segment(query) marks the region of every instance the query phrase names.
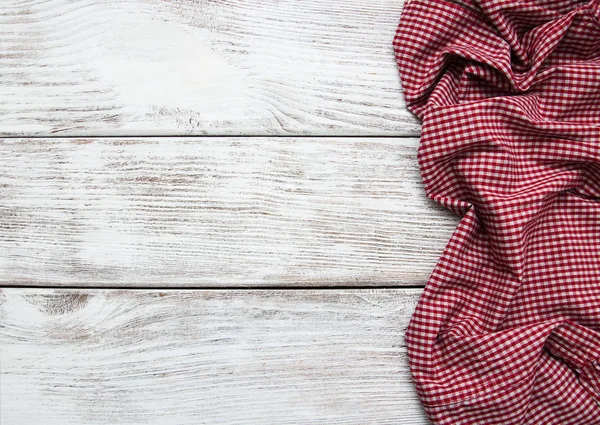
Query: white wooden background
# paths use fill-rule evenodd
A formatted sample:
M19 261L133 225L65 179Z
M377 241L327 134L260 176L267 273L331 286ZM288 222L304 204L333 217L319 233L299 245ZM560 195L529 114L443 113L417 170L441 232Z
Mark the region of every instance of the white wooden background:
M403 0L2 0L0 14L0 424L7 425L167 424L427 424L410 381L403 334L423 286L458 220L428 200L422 191L416 159L419 125L404 105L391 43L401 12Z

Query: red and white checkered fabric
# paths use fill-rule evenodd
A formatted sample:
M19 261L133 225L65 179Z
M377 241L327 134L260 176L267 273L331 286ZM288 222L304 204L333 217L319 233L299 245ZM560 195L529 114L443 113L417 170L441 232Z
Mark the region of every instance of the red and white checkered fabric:
M406 337L412 373L420 398L431 421L437 425L515 425L600 425L600 0L412 0L405 6L394 44L407 106L424 122L418 158L427 196L463 216L428 283L411 320Z

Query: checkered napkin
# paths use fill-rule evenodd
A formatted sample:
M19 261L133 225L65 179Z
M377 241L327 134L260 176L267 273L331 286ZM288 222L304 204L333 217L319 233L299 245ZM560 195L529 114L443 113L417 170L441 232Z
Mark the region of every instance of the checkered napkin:
M405 6L394 44L407 106L423 123L418 159L425 188L429 197L463 217L431 276L410 323L406 337L412 374L423 406L434 425L468 425L591 425L600 424L600 0L413 0Z

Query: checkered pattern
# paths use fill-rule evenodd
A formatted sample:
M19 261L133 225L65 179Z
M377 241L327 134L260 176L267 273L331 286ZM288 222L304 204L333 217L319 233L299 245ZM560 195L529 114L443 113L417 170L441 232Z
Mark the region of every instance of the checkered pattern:
M410 323L406 336L412 373L420 398L430 419L435 425L589 425L600 424L600 0L413 0L405 6L394 44L407 106L424 122L418 158L427 195L463 217L431 276Z

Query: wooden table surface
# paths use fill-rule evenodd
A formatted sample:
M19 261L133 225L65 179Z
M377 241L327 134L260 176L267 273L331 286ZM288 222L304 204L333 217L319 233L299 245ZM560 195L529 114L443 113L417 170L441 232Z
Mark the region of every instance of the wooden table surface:
M408 372L404 333L420 292L459 219L425 198L416 159L420 126L404 105L391 42L403 8L400 0L4 0L0 6L0 333L0 424L7 425L161 424L165 425L232 424L427 424Z

